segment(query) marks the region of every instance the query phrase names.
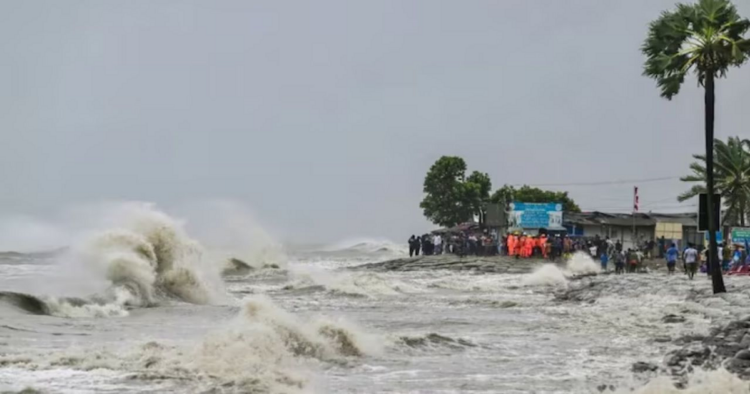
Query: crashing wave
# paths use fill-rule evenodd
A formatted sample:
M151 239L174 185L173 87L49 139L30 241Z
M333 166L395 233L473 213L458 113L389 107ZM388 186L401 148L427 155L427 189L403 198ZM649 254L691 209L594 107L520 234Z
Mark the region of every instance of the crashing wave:
M131 293L118 288L111 290L115 293L105 299L99 296L88 299L73 297L60 297L38 296L23 293L0 291L0 303L13 307L19 311L34 315L48 315L62 317L111 317L128 315L125 306L132 297Z
M226 388L230 392L263 392L278 393L305 392L310 380L307 370L314 368L320 362L339 362L377 354L381 351L379 341L349 323L321 318L310 321L303 321L275 305L268 297L259 296L247 299L235 318L227 323L225 327L210 334L197 346L182 346L150 342L134 348L116 349L69 349L55 353L0 355L0 365L13 365L33 369L52 369L61 368L82 370L107 369L128 372L141 379L154 378L177 381L183 387L188 386L191 392L212 392L218 387Z
M114 286L123 288L133 293L134 297L126 302L138 306L153 305L158 297L174 298L187 302L198 304L205 304L215 302L221 298L221 281L216 270L205 263L203 249L199 243L189 238L184 232L181 225L166 215L147 207L134 211L122 228L106 231L96 235L74 253L89 266L103 272L106 278Z
M173 299L196 304L207 304L221 301L224 295L223 286L218 270L206 261L201 245L187 236L179 223L148 205L139 205L130 211L118 227L94 234L79 246L71 249L63 258L75 264L69 271L83 269L86 274L92 273L97 280L102 279L110 285L104 292L85 298L67 298L23 296L3 292L5 301L29 313L54 315L70 317L87 316L114 316L127 314L126 308L133 307L151 306L163 299Z
M527 286L540 286L567 287L569 279L578 278L586 276L596 275L600 272L600 268L593 260L590 256L582 252L578 252L571 257L566 263L565 268L560 268L558 265L549 263L543 265L524 277L523 284Z

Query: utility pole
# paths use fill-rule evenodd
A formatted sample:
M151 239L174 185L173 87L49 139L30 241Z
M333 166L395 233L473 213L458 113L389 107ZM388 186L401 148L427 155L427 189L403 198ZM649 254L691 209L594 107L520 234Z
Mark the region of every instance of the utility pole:
M634 250L637 246L636 227L636 214L639 210L639 204L638 187L634 185L634 198L632 218L633 225L632 230L632 241Z

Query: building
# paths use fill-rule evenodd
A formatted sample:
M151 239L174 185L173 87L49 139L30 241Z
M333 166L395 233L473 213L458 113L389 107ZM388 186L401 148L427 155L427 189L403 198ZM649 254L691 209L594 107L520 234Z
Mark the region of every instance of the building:
M649 213L624 214L619 213L596 212L572 213L565 213L563 224L570 235L574 236L610 238L620 240L626 248L634 247L634 243L640 245L648 241L657 239L663 236L668 240L684 245L688 242L699 244L703 243L703 233L697 232L697 213L685 213L671 214Z

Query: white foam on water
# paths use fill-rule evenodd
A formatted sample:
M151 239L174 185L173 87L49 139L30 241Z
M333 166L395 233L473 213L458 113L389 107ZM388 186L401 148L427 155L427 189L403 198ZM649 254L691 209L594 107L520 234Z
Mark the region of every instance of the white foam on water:
M158 211L150 204L129 205L127 210L119 212L122 218L119 227L95 234L81 246L74 248L72 252L74 257L82 260L86 266L100 273L115 286L121 286L135 293L142 304L148 305L153 303L158 292L190 303L203 304L221 302L224 298L223 283L219 275L219 267L205 259L203 248L198 242L188 237L181 223Z
M560 268L558 265L550 263L543 265L524 277L522 283L526 286L546 286L567 287L568 283L568 278L583 275L593 275L598 274L601 270L600 266L596 264L590 256L582 252L576 252L566 263L565 268Z
M47 277L39 277L36 283L29 283L28 288L20 288L20 292L36 295L45 302L53 315L65 317L93 317L124 316L128 314L127 308L153 305L163 300L176 300L197 304L220 304L228 301L220 273L220 265L208 259L202 245L187 235L182 223L157 210L152 204L141 203L107 204L99 224L75 237L78 242L56 258L56 264L52 265L45 271Z
M124 349L98 348L72 348L50 354L29 352L19 355L0 355L0 364L7 366L15 366L34 371L39 370L70 369L96 372L101 369L134 373L137 380L174 379L185 382L198 391L223 386L232 388L233 392L259 392L288 393L309 392L314 386L314 373L321 362L337 362L382 354L381 339L362 330L355 324L343 320L320 316L309 319L301 319L277 306L269 297L254 296L244 300L243 305L235 318L222 324L224 326L209 334L197 345L179 345L151 342L135 347L130 346Z
M44 297L42 298L50 312L51 315L60 317L73 318L95 317L99 318L112 317L122 317L128 315L127 305L132 305L141 301L135 299L133 293L123 288L113 288L111 292L112 296L107 298L107 302L97 303L96 302L80 304L71 303L69 300L53 297Z
M252 269L260 269L272 267L281 268L286 268L288 258L283 246L279 243L263 228L249 208L239 202L227 200L216 200L207 202L190 204L185 213L190 220L186 224L186 229L208 249L210 260L224 263L223 268L231 271L236 267L229 262L232 258L237 259Z
M657 377L651 380L646 384L636 388L632 387L619 389L614 391L615 394L727 394L750 394L750 383L742 380L724 369L713 371L706 371L699 369L690 375L686 387L682 389L675 387L674 382L671 378L664 376Z
M335 272L317 267L296 265L289 268L294 281L287 288L303 288L313 286L323 286L327 291L337 294L376 298L380 296L393 296L401 294L413 294L426 292L417 284L390 277L386 274L365 271L347 272Z
M566 273L569 275L596 274L600 272L601 268L599 264L595 263L593 259L587 254L582 252L578 252L573 254L570 259L566 263Z
M522 279L522 283L526 286L567 286L567 279L563 271L559 267L554 264L545 264L531 272Z

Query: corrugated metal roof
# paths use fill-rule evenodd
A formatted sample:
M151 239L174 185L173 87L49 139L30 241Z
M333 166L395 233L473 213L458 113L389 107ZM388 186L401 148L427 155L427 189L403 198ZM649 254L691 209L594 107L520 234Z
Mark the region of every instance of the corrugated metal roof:
M637 213L634 218L632 214L595 212L571 213L565 213L564 220L564 224L587 225L601 225L624 226L654 226L657 222L680 223L684 226L697 226L697 214L693 213L664 214L656 213Z

